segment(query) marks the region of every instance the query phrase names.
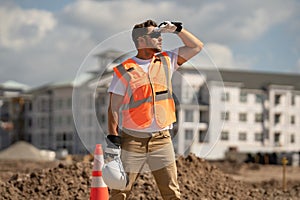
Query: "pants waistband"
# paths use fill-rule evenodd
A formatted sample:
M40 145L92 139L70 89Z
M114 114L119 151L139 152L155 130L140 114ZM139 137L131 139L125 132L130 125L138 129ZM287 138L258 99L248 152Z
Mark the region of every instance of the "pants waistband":
M151 137L156 134L159 133L169 132L169 129L159 131L153 132L143 132L131 130L124 128L122 130L122 134L124 133L128 135L130 135L134 137L143 138Z

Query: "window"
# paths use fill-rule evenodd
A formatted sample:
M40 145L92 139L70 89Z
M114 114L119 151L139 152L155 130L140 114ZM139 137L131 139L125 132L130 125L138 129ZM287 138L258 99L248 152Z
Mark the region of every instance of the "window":
M74 138L73 137L72 133L65 133L65 131L62 135L62 140L65 141L70 141Z
M295 105L295 96L296 95L292 94L291 99L291 105Z
M280 138L281 134L277 132L277 133L274 134L274 140L275 146L279 146L280 144Z
M46 140L47 142L47 134L43 133L41 133L40 136L39 140L40 138L40 146L42 147L46 145L47 144Z
M72 99L70 98L68 98L67 102L67 106L68 108L72 108Z
M221 101L229 101L229 93L227 92L223 92L221 96Z
M241 141L246 141L247 140L247 136L246 132L240 132L238 136L240 142Z
M263 114L260 113L256 113L255 116L255 122L263 122Z
M61 109L63 106L63 100L62 99L58 99L57 102L57 106L55 106L59 109Z
M247 92L243 91L241 91L240 94L240 102L244 102L243 103L247 102L247 94L248 96Z
M28 111L32 111L32 103L30 101L28 104Z
M39 129L41 125L40 124L40 118L37 118L37 126Z
M275 114L274 119L274 124L276 124L280 123L281 114Z
M255 133L255 141L260 142L262 142L263 138L263 134L261 133Z
M56 118L56 122L58 126L61 126L63 122L62 119L63 121L62 116L59 116Z
M279 105L280 103L281 95L277 94L275 96L275 105Z
M57 133L56 137L56 141L59 142L63 140L63 134L59 133Z
M199 120L200 124L201 122L205 122L208 123L209 119L209 112L207 111L201 111L199 112L200 116Z
M291 124L295 124L295 117L296 116L292 115L290 121Z
M40 120L40 128L46 128L46 119L43 117L41 117Z
M263 95L261 94L256 94L255 101L257 103L262 103L263 101Z
M72 117L70 115L66 117L67 124L70 125L72 124Z
M244 122L248 121L247 120L247 113L240 113L239 116L239 121Z
M200 129L199 134L199 143L202 143L209 142L208 137L207 131L201 131Z
M193 118L193 110L185 110L185 122L193 122L194 121Z
M221 115L221 119L227 121L229 120L229 112L222 112Z
M29 128L32 127L32 118L28 118L27 123L27 124Z
M47 111L48 109L48 104L47 100L43 99L41 101L41 111Z
M295 136L296 135L292 134L290 136L290 143L293 144L295 143Z
M221 140L224 141L228 141L229 139L229 132L227 131L222 131L221 134Z
M67 139L68 141L72 141L73 139L73 134L74 133L71 132L67 133Z
M189 129L187 130L185 130L185 140L193 140L193 130Z

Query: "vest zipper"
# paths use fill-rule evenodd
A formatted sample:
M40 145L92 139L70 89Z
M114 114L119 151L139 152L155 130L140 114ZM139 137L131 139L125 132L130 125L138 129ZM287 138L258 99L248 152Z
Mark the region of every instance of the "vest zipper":
M154 106L155 100L155 95L153 87L149 73L149 71L147 75L147 76L149 80L152 93L153 105L153 109L154 119L155 117L155 110ZM150 72L150 69L149 70Z
M153 57L149 67L147 75L149 80L152 93L153 105L153 115L156 122L155 111L155 105L154 107L155 101L155 94L153 86L151 80L150 74L152 65L151 65L153 62L155 58L155 55L154 58Z

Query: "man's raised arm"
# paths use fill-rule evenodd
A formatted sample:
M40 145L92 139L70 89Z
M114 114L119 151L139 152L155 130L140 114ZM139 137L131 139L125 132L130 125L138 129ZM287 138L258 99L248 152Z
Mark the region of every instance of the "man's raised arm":
M178 35L184 44L184 46L180 47L178 53L178 57L177 64L180 65L181 65L190 59L201 51L203 47L203 43L196 37L191 33L188 31L184 29L182 29L178 34Z

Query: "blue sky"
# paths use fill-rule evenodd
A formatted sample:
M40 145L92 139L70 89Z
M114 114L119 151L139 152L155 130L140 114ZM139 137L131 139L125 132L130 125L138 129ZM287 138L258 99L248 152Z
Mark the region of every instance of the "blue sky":
M61 10L64 6L73 2L73 0L50 0L52 1L46 0L13 0L16 4L25 9L31 9L33 8L37 9L48 10L52 12Z
M283 1L279 0L252 0L244 1L236 0L222 1L218 0L204 1L195 0L183 1L179 0L159 1L133 0L125 1L113 0L109 1L71 0L5 0L0 2L0 52L0 83L10 80L14 80L32 86L38 86L46 83L74 79L82 62L91 50L102 41L107 41L111 36L125 31L129 34L132 26L149 18L159 21L168 20L182 21L185 28L201 39L210 55L219 68L261 71L281 73L300 73L300 13L300 2L296 0Z

